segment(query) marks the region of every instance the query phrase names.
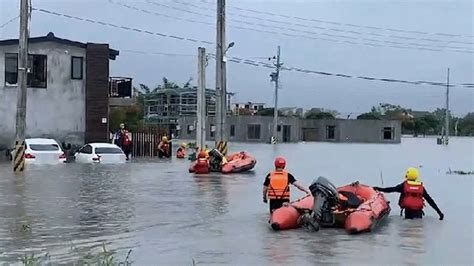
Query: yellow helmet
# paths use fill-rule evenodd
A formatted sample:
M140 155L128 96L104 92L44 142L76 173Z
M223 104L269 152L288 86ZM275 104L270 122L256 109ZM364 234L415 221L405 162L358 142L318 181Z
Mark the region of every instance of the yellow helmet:
M418 169L414 168L415 167L411 167L406 170L405 179L408 181L417 181L419 176L419 172Z
M168 140L167 136L163 136L162 139L162 141L166 141L164 142L168 141Z
M181 142L181 147L185 148L186 146L187 148L187 144L183 142L182 144Z

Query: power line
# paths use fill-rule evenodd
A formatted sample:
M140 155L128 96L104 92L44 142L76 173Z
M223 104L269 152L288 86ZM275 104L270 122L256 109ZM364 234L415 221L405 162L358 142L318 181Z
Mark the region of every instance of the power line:
M425 81L421 80L415 81L404 80L391 78L384 78L374 77L363 75L353 75L337 73L321 71L311 70L302 68L294 67L290 67L286 66L281 68L281 70L286 71L293 71L302 73L319 75L350 79L358 79L370 81L374 81L405 84L412 85L425 85L445 87L446 83L441 82ZM228 61L230 62L247 65L259 67L274 68L274 66L267 62L258 61L236 57L229 57ZM465 88L474 88L474 83L463 83L456 85L450 85L450 87ZM211 54L211 58L213 58L214 54Z
M195 43L214 44L213 42L199 40L155 32L117 25L95 20L82 18L65 14L55 12L39 8L32 8L32 10L48 14L66 18L115 28L130 31L162 37L191 42ZM294 67L282 67L281 71L292 71L311 74L348 78L361 79L372 81L377 81L408 84L415 85L428 85L445 87L447 85L441 82L421 81L411 81L395 79L371 77L359 75L351 75L319 71L312 70ZM267 62L256 61L251 59L247 59L236 57L229 57L228 61L231 62L260 67L270 68L274 69L274 66ZM474 88L474 83L464 83L457 85L450 85L450 87L457 87ZM215 54L209 54L211 58L215 58ZM160 55L160 53L155 52L150 54ZM142 52L134 50L136 52Z
M240 17L253 19L275 23L300 27L307 28L313 28L330 31L339 32L349 33L350 34L363 35L363 34L381 37L386 37L398 39L413 40L417 40L429 42L442 42L463 44L472 45L472 42L466 42L450 40L431 39L423 38L416 38L405 36L399 36L392 33L381 34L372 32L359 32L351 30L346 30L338 28L330 28L304 24L298 23L293 23L286 21L270 19L259 16L252 16L244 15L236 13L228 12L231 15L240 16ZM189 6L207 11L209 10L209 8L197 5L179 0L174 0L175 3L182 5ZM340 27L345 26L357 26L353 24L328 23L332 25L336 24ZM452 37L452 34L443 34L440 36L448 37ZM248 10L248 9L233 7L235 9L243 11ZM366 26L372 30L377 29L376 27L372 27ZM390 30L396 32L400 32L400 30ZM191 11L180 9L186 12L191 12ZM404 31L412 33L417 31ZM201 1L201 2L210 4L209 2ZM258 12L264 14L268 14L265 12ZM283 15L285 18L290 16ZM198 13L192 12L193 14L200 14ZM313 21L315 20L307 19L309 21ZM277 27L280 28L285 29L285 27ZM153 1L147 0L148 3ZM315 21L320 22L319 19ZM379 28L383 30L385 29ZM387 31L390 29L386 29ZM259 11L252 11L257 12Z
M317 23L333 25L338 26L343 26L357 28L361 28L378 31L385 31L403 33L421 35L425 36L428 35L450 38L474 38L474 35L453 34L449 33L428 32L424 31L419 31L399 29L384 27L377 27L364 25L360 25L348 23L344 23L332 21L317 19L308 18L297 16L290 16L282 14L275 13L246 8L237 7L231 6L230 8L237 10L254 13L256 14L273 16L287 19L291 19L310 22ZM212 5L215 4L206 0L199 0L200 2ZM469 42L465 44L470 44Z
M440 52L444 50L447 51L461 53L474 53L474 50L469 50L470 47L454 46L449 46L450 41L428 39L424 40L435 43L443 42L443 45L436 45L417 43L411 40L419 40L424 41L420 39L401 36L391 35L387 37L411 42L405 43L397 41L381 40L362 36L364 33L353 31L343 30L337 29L338 32L353 34L357 34L358 38L353 36L304 30L289 27L277 26L251 22L247 20L234 19L230 19L231 21L252 26L251 28L233 25L229 27L257 32L281 35L283 36L300 38L312 40L320 40L339 43L341 44L360 45L374 47L387 47L401 49L409 49ZM142 12L172 19L204 24L211 26L215 25L210 22L192 20L166 14L162 14L143 9L109 0L111 3ZM172 6L148 0L147 3L162 7L205 17L213 18L214 16ZM269 28L286 31L290 31L291 33L273 31L256 29L255 27ZM262 20L266 20L259 17L253 17L238 15L239 16L247 17ZM286 24L304 26L306 25L288 23ZM176 3L185 4L185 3L174 0ZM326 30L332 29L319 27ZM191 6L197 6L193 4L188 4ZM232 15L236 13L227 12ZM385 35L376 34L383 37ZM359 42L353 41L358 39ZM473 44L465 42L465 44Z
M215 44L213 42L202 40L200 40L173 35L156 32L149 31L131 27L124 26L96 20L84 18L56 12L40 8L32 8L32 10L48 14L66 18L90 23L94 24L98 24L104 26L111 27L123 30L129 31L156 36L160 37L189 42L196 43L201 43L209 45Z
M14 17L4 23L0 25L0 29L1 28L7 27L6 26L20 17L20 15L18 15Z
M189 54L179 54L173 53L155 52L147 52L136 50L130 50L126 49L124 50L122 49L119 51L127 53L131 53L147 55L167 56L174 57L195 57L195 55Z

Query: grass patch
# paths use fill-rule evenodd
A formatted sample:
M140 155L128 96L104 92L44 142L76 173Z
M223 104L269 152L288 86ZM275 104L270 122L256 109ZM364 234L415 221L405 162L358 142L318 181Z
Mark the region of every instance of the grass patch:
M113 266L117 265L122 266L131 266L133 262L131 258L132 249L129 250L125 259L119 261L115 256L114 258L114 252L107 250L105 243L102 244L102 249L99 253L95 254L88 253L80 256L80 258L73 262L71 262L75 265ZM24 266L36 266L43 265L50 262L50 257L48 253L44 255L38 257L33 253L31 254L27 254L22 258L22 262ZM78 252L77 250L74 252Z

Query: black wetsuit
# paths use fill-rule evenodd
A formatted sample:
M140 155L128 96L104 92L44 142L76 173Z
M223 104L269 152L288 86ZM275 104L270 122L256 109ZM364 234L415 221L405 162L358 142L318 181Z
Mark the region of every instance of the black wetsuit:
M279 208L282 207L285 202L289 202L291 200L287 199L270 199L269 202L270 213ZM294 176L292 174L288 173L288 183L290 184L292 184L297 181L296 180ZM264 186L270 187L270 172L266 177L264 182Z
M388 193L397 192L401 194L400 197L399 201L400 203L403 196L404 198L404 182L394 187L385 187L387 188L374 187L374 189L379 191ZM437 205L428 193L426 189L427 188L423 188L423 197L429 204L439 215L440 217L444 217L443 213L441 211L438 207ZM405 218L407 219L422 218L423 214L423 210L414 210L406 209L404 210L405 214Z

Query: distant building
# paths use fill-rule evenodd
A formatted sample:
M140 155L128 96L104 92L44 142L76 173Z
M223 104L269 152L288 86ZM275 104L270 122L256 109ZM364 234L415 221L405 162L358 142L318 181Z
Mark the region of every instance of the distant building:
M49 137L61 142L76 144L95 141L108 141L109 133L108 122L109 98L109 60L115 60L120 51L110 49L108 44L86 43L58 38L52 32L42 37L34 37L29 39L29 53L27 101L27 120L26 133L27 137ZM10 148L14 141L15 133L17 99L18 61L18 38L0 41L0 148ZM124 85L118 90L126 94Z
M175 124L178 118L184 116L196 116L197 112L197 87L192 87L194 88L161 89L149 96L146 101L145 117L148 122L163 124ZM215 116L216 108L216 95L214 90L206 89L206 111L208 116Z
M401 143L401 121L397 120L362 120L346 119L324 120L314 120L306 119L301 121L301 140L306 141L344 142L365 143Z
M343 142L366 143L401 143L401 122L397 120L347 120L343 119L327 120L320 120L302 119L298 117L280 117L278 121L279 123L277 127L279 142L286 142L312 141L327 142ZM273 116L229 116L227 119L227 132L230 141L243 142L269 142L273 132ZM187 139L195 139L195 133L196 117L179 117L178 124L181 129L178 134L180 138ZM206 128L207 140L215 140L215 121L214 117L208 117Z
M247 102L245 103L235 103L231 104L231 109L233 114L236 115L244 114L247 115L254 115L259 111L267 107L265 103L259 103Z

